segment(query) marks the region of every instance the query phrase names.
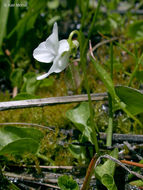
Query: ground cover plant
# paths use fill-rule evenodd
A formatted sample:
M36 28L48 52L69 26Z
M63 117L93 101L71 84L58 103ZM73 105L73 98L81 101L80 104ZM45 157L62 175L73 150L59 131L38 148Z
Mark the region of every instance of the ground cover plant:
M80 103L60 104L42 107L43 108L29 108L13 110L0 111L0 165L1 185L0 189L60 189L80 189L84 190L89 189L105 189L112 190L129 189L134 188L139 189L143 189L142 163L143 159L142 154L142 144L135 144L140 136L136 136L137 140L132 144L130 144L131 140L123 142L119 145L114 143L114 133L142 135L143 129L143 95L142 91L143 73L143 55L142 51L143 29L142 11L143 7L143 3L135 0L129 1L112 0L108 1L101 0L97 1L87 0L86 1L78 0L73 1L67 0L45 0L41 1L35 0L24 1L16 0L0 0L0 23L1 27L0 38L0 98L1 102L12 101L18 101L32 99L36 99L51 97L79 95L87 94L88 101ZM107 92L104 94L99 94L104 97L101 102L92 101L92 97L91 93L102 93ZM54 172L57 176L56 181L49 180ZM42 170L49 167L51 174ZM106 141L101 137L102 133L106 134ZM125 164L132 165L129 169ZM0 104L0 110L2 110L2 104ZM70 172L66 171L71 168ZM28 175L32 173L32 177ZM92 178L94 175L94 182Z

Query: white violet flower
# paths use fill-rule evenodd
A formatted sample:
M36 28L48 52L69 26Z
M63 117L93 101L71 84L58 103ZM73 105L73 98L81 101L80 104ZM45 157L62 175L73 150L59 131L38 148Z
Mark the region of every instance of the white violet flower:
M53 62L53 64L48 72L48 73L42 75L38 77L37 76L37 80L40 80L45 78L51 74L52 72L58 73L62 71L67 67L69 59L70 53L70 47L68 41L64 39L59 41L58 36L58 27L56 22L53 27L53 31L51 35L43 42L39 44L39 46L35 49L33 53L33 57L40 62L48 63Z

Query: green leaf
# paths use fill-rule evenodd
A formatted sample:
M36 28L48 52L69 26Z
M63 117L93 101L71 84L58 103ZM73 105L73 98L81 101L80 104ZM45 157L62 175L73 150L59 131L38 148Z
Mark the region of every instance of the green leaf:
M23 93L19 93L18 95L13 98L13 100L21 100L34 99L41 98L39 96L31 95L33 94Z
M136 73L136 77L139 81L143 82L143 71L137 71Z
M35 153L38 149L40 141L43 137L43 133L39 130L33 128L23 127L19 128L21 127L10 126L7 126L0 128L0 154L8 154L8 151L10 155L13 152L17 153L16 152L16 147L18 150L17 154L18 153L24 153L21 151L26 151L31 153ZM19 151L23 148L23 150Z
M48 8L53 9L57 9L59 6L59 0L51 0L53 1L48 1Z
M143 94L139 91L135 89L129 87L123 86L116 86L115 89L117 95L120 99L120 100L126 104L126 109L131 113L134 115L136 115L143 112Z
M143 20L139 20L137 21L136 21L133 23L129 25L127 35L132 38L132 39L136 41L141 40L143 40Z
M43 135L41 131L37 129L33 128L23 127L7 126L0 128L0 146L3 146L15 140L22 138L32 138L36 140L36 141L40 141L38 140L42 139Z
M18 155L22 155L26 153L30 153L35 154L37 153L39 147L39 143L34 140L35 139L25 138L21 138L23 139L19 139L12 142L3 147L0 151L0 155L12 155L10 154Z
M115 184L113 176L112 176L108 174L104 174L102 177L101 181L103 185L107 187L108 190L117 190L116 184Z
M69 144L69 149L73 156L76 158L81 160L85 160L86 158L86 148L78 145Z
M143 180L135 180L133 181L132 181L128 184L138 187L143 187Z
M106 71L98 62L99 61L95 61L91 56L91 60L94 65L95 68L100 78L104 84L108 91L114 100L115 98L116 100L116 95L113 82L110 76Z
M37 80L36 77L37 76L36 73L33 72L29 72L25 74L24 77L24 83L21 89L21 92L27 92L29 94L33 94L34 95L40 83L41 82Z
M108 159L104 164L96 167L95 170L95 175L103 184L104 185L109 189L107 190L115 190L117 189L114 181L113 177L115 170L115 166L116 166L115 162L112 161ZM118 150L116 147L111 153L110 155L115 158L118 158ZM109 184L108 182L109 179Z
M43 8L45 8L47 1L45 0L40 1L38 0L30 0L28 8L28 12L24 15L25 16L21 18L18 23L10 33L8 36L9 39L16 31L17 33L17 45L19 45L21 39L24 35L27 32L33 28L34 28L34 26L36 19Z
M66 115L68 119L72 121L82 133L84 130L84 126L87 126L87 122L90 116L89 104L86 102L84 102L80 104L80 106L71 110L67 111Z
M44 87L48 87L53 85L55 80L54 79L53 77L48 77L50 78L47 78L43 80L41 80L39 87L42 87L40 88Z
M23 69L17 68L18 69L13 69L15 70L11 73L10 77L10 81L11 79L12 85L13 87L17 87L20 88L22 83L22 79Z
M0 5L0 49L2 46L3 39L6 33L6 28L8 16L9 10L9 6L8 5L10 2L10 0L1 0Z
M58 178L58 184L61 189L62 190L79 190L79 187L76 181L74 180L73 179L71 176L64 175Z
M94 144L93 135L91 134L95 134L94 133L92 129L88 123L89 118L90 116L89 103L87 102L82 102L79 107L75 108L76 109L69 110L67 111L66 116L70 121L74 123L78 130L80 130L83 136L83 140L85 137L85 141L89 141L93 144Z

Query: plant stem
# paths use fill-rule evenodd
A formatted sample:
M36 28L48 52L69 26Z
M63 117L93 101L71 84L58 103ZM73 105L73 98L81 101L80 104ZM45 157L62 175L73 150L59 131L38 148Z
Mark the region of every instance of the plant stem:
M143 52L139 59L138 60L138 56L134 57L136 58L136 65L130 77L130 79L128 85L129 86L131 86L131 84L135 76L137 71L138 71L140 65L143 58Z
M83 184L81 188L81 190L88 190L89 188L90 181L94 171L94 167L97 159L96 155L94 155L88 167L85 178Z
M110 94L111 93L108 93L108 97L109 109L109 119L108 124L107 135L107 139L106 144L107 146L111 146L112 144L112 140L113 126L113 118L112 103L112 98ZM113 79L113 45L111 41L110 46L110 71L111 79Z
M87 39L86 41L83 42L85 43L81 42L80 44L81 59L82 67L84 75L85 85L88 96L89 107L90 111L90 124L93 132L94 131L95 131L94 134L90 134L92 135L92 139L94 142L96 153L99 153L98 140L97 142L96 132L97 130L98 131L97 127L94 122L94 115L93 111L91 98L90 91L88 83L87 71L86 64L86 57L84 56L84 52L86 52L85 50L87 49L85 48L87 43ZM84 45L83 47L81 44L83 43ZM96 128L96 131L95 130Z
M38 152L37 155L37 157L47 162L53 163L53 160L49 158L48 158L44 155L43 155Z
M95 22L98 15L101 3L102 0L99 0L98 5L95 12L91 25L89 31L88 35L88 39L85 39L85 38L82 31L84 23L82 21L82 25L80 29L79 41L80 43L80 58L81 56L80 62L82 63L82 67L84 75L85 85L88 96L89 107L90 111L90 123L92 130L93 131L95 132L90 135L92 135L92 139L94 143L95 147L96 153L99 154L99 150L97 138L96 133L98 130L98 129L95 123L94 122L94 115L92 105L91 99L89 86L88 84L87 69L86 65L87 59L86 54L87 56L87 51L88 41L91 36L91 32L92 33ZM84 8L83 17L82 15L83 19L87 13L88 10L85 6Z
M89 29L88 39L90 39L94 26L96 20L99 13L100 8L102 0L99 0L98 3L94 16Z

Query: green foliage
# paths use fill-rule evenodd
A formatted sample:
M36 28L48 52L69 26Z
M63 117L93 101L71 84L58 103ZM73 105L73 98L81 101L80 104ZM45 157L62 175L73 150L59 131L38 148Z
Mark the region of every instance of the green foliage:
M40 83L40 81L37 81L36 76L37 76L36 73L30 72L29 72L25 74L24 77L24 83L21 89L21 92L26 92L30 94L35 94L36 90Z
M1 29L0 30L1 30L0 35L0 48L1 48L3 40L5 36L6 32L7 19L8 19L9 8L8 4L10 3L10 0L1 0L0 3L0 19L1 17L0 21L0 25Z
M36 154L39 148L40 141L43 137L43 133L38 130L37 129L24 127L25 128L20 128L12 126L8 126L0 128L0 155L12 155L10 154L18 155L22 155L25 153L29 153Z
M143 70L141 71L137 71L136 73L136 77L139 81L143 82Z
M73 179L71 176L64 175L58 178L58 184L61 190L79 190L79 187L76 181L74 180Z
M88 122L90 115L89 104L86 102L84 102L80 104L80 106L74 109L70 110L66 113L67 118L72 122L74 123L77 128L82 134L82 139L87 141L87 140L91 142L93 145L94 143L94 142L92 138L92 133L95 133L92 130L92 129L89 123Z
M60 2L58 1L60 0L54 0L52 1L48 1L48 3L47 3L49 8L51 9L55 9L58 8Z
M54 84L55 80L51 75L50 77L49 77L45 79L40 81L40 85L39 86L40 88L52 86Z
M24 93L19 93L18 95L13 98L13 100L21 100L34 99L40 98L41 97L30 94L26 93L22 92Z
M93 63L96 70L99 76L103 82L108 91L112 97L112 99L116 99L116 95L114 87L113 82L109 74L98 62L99 61L96 61L92 58L91 57L92 63Z
M143 181L141 180L135 180L131 182L128 184L138 187L143 187Z
M129 25L128 29L128 33L127 33L129 37L136 41L143 40L143 20L137 20L139 21L134 21L133 23Z
M21 156L25 154L25 153L30 154L30 153L32 154L36 154L38 150L39 146L39 143L32 139L26 138L21 138L23 139L14 140L13 142L9 143L3 147L0 151L0 155L19 155Z
M69 144L69 149L73 156L77 159L82 160L86 160L86 151L85 147L79 146L80 145Z
M30 0L29 4L29 8L28 10L22 19L20 19L18 23L10 33L8 36L9 39L16 31L17 33L17 45L19 45L21 39L24 35L27 32L33 28L35 23L36 19L38 16L41 10L41 9L45 8L45 6L47 2L46 0L41 1L35 0Z
M107 160L104 164L96 167L95 171L95 175L102 183L102 184L106 186L108 190L117 190L117 188L115 184L113 176L114 176L115 168L116 165L115 162L111 161L112 160ZM110 155L115 158L117 159L118 157L118 149L114 149L111 153Z
M22 79L23 69L19 68L15 69L14 70L11 74L10 79L13 87L17 87L20 88L22 83Z
M112 97L112 101L116 103L117 103L118 107L124 111L126 114L127 112L127 115L133 119L141 126L142 126L141 122L132 114L132 112L126 108L126 104L122 101L120 99L117 95L115 89L113 82L109 74L92 56L91 59L91 60L94 65L95 68L100 78L104 84L107 90L111 96Z
M120 100L126 104L126 107L128 111L134 115L136 115L143 112L143 94L139 91L135 89L129 87L121 86L116 86L115 89L117 95L120 99Z

